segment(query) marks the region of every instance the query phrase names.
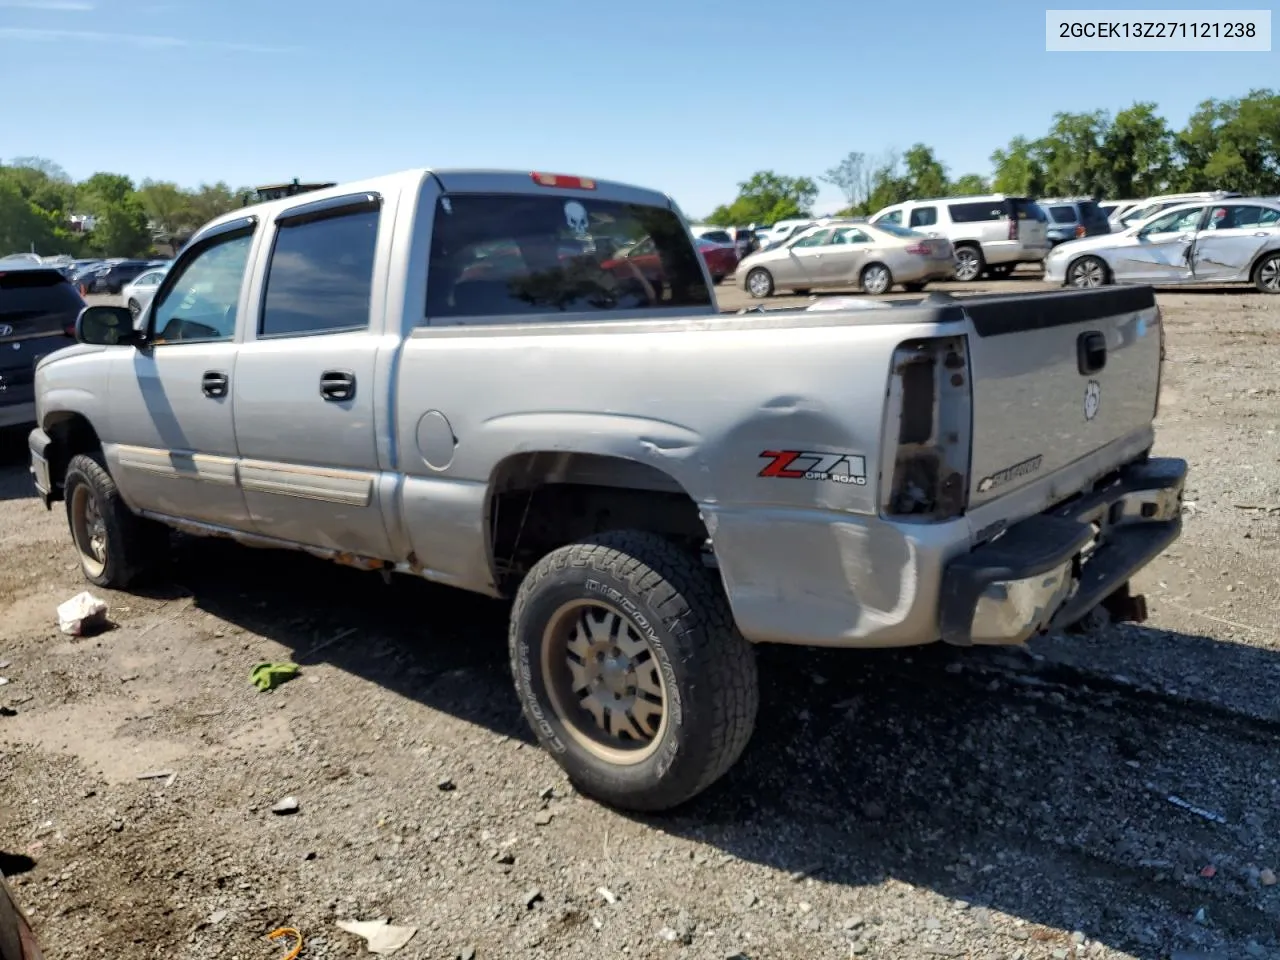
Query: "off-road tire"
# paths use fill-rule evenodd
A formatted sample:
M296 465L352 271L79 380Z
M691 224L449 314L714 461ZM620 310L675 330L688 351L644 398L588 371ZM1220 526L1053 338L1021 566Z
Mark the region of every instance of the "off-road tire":
M96 586L123 590L145 576L165 557L169 543L168 531L165 526L135 515L122 500L115 483L98 453L72 456L65 475L64 491L69 526L84 577ZM105 549L101 564L91 562L91 554L86 553L77 534L77 515L82 506L82 496L90 496L95 499L105 535Z
M583 793L621 809L652 812L672 809L706 789L736 763L752 734L759 698L754 650L736 628L720 581L697 554L659 536L643 531L612 531L552 551L532 568L520 587L510 616L509 647L513 676L524 713L539 740ZM543 647L551 642L552 626L566 605L586 601L610 605L647 644L664 686L666 718L653 740L653 752L637 763L612 763L594 754L566 724L549 688L556 681L544 663Z

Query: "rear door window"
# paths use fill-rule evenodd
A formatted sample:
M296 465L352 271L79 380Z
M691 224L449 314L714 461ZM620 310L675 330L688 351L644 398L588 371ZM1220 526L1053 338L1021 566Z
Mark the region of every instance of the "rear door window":
M968 223L1003 220L1008 218L1008 212L1004 200L993 200L989 201L957 203L948 206L952 221L956 223Z
M656 308L698 308L712 305L700 258L676 212L666 208L583 197L517 194L451 194L437 199L430 254L426 312L428 319L572 313L599 313Z
M914 208L911 212L909 223L910 227L931 226L937 224L937 211L935 207L931 206Z
M360 210L279 227L269 265L258 336L263 337L310 335L364 329L369 322L374 260L380 212L377 208Z

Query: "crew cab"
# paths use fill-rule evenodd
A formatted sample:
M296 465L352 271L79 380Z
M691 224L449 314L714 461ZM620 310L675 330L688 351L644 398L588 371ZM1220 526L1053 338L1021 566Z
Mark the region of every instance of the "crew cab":
M398 572L513 601L508 642L515 687L535 735L584 792L626 809L667 810L707 788L732 766L748 742L758 707L755 643L861 648L924 644L1018 644L1107 604L1118 620L1143 616L1128 579L1178 536L1185 462L1151 457L1164 334L1150 287L954 299L944 295L871 309L718 313L708 272L677 206L664 194L616 183L552 174L416 170L264 203L224 215L195 233L135 323L125 307L88 306L77 320L77 344L43 360L36 372L38 426L29 436L33 478L47 506L62 499L84 575L94 584L124 589L157 564L169 528L306 552L388 575Z

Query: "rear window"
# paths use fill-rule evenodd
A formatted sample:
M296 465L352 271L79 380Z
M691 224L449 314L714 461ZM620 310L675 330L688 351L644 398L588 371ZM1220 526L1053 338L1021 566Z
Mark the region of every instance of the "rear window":
M1050 216L1055 223L1067 224L1076 222L1076 211L1071 205L1056 205L1048 208L1048 212Z
M602 313L650 308L692 308L712 305L700 258L677 214L668 209L582 197L473 194L453 194L437 200L431 246L426 311L429 318L529 315L539 313Z
M85 304L74 288L60 272L55 270L26 270L6 271L0 270L0 323L14 327L16 332L23 332L19 329L26 326L31 333L30 322L46 319L50 322L39 326L60 327L62 320L75 317Z

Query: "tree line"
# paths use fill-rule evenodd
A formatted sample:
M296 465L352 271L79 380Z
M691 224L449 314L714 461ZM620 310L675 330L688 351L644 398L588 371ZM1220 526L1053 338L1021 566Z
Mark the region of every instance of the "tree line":
M145 180L138 184L123 174L99 172L77 183L57 164L39 157L22 157L0 164L0 255L32 251L44 255L67 254L74 256L146 256L162 245L177 246L204 222L240 206L253 191L248 188L234 190L222 182L187 190L172 182ZM96 218L91 232L74 229L71 216L87 215Z
M995 192L1035 197L1078 196L1119 199L1141 198L1162 193L1219 189L1254 195L1280 195L1280 92L1260 88L1238 98L1202 101L1183 128L1175 131L1150 102L1137 102L1113 115L1107 111L1055 114L1047 132L1034 140L1020 135L990 155L991 174L967 173L953 179L930 146L918 142L905 151L871 155L853 150L817 179L839 189L846 203L840 215L865 215L906 199ZM811 215L820 187L813 178L760 171L740 184L736 200L713 210L705 222L724 225L771 224L781 220Z

